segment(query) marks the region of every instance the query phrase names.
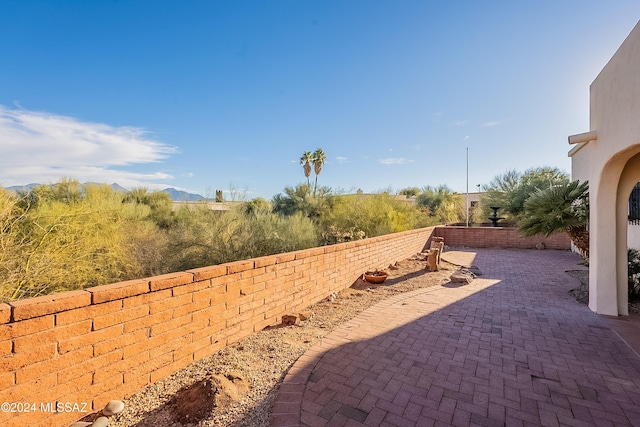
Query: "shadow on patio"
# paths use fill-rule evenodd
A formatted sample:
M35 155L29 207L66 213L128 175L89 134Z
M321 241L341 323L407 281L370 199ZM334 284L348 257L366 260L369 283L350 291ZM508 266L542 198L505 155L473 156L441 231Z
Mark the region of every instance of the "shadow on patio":
M447 259L466 257L484 274L468 286L429 288L398 295L376 305L333 332L318 345L305 353L292 367L281 386L272 413L272 426L324 426L533 425L640 425L640 359L611 328L607 320L595 314L567 294L578 282L564 271L578 268L579 256L563 251L501 250L482 249L471 252L445 252Z

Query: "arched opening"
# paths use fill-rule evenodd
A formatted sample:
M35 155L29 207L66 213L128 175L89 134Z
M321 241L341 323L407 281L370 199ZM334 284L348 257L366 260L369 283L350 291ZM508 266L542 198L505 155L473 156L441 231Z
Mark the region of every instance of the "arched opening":
M634 144L610 157L600 169L598 180L590 184L590 240L589 307L597 313L609 315L628 315L627 237L628 227L628 203L631 192L640 179L640 144Z
M618 186L616 213L616 266L618 297L619 307L618 305L619 314L628 315L628 257L627 255L629 246L629 204L630 198L634 189L640 180L640 146L633 146L634 155L629 158L624 167L621 174Z

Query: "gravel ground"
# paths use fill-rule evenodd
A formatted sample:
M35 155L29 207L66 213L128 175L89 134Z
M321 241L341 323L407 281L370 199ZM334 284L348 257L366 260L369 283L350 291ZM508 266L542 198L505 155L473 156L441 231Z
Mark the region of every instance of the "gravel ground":
M293 362L323 337L365 309L390 296L424 287L436 286L449 282L448 278L458 267L442 261L440 272L425 272L426 262L421 254L388 267L389 278L381 285L373 285L359 279L353 286L310 307L311 317L293 326L276 326L254 334L151 385L124 401L125 407L123 412L111 417L110 427L160 427L180 425L193 426L249 426L268 427L271 407L282 379ZM204 391L196 399L193 392L186 394L180 390L206 379L210 380L206 387L203 382L197 385ZM200 420L182 417L178 418L177 414L186 410L194 414L201 408L203 413Z

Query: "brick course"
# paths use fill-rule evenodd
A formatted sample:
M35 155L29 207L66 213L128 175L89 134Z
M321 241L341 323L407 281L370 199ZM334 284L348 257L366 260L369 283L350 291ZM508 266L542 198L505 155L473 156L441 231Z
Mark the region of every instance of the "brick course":
M571 250L571 242L566 232L554 234L548 237L540 236L526 237L519 233L518 228L508 227L477 227L449 226L440 226L435 228L434 237L443 237L446 245L451 246L477 248L503 248L526 249L536 249L536 245L540 243L544 244L544 249Z

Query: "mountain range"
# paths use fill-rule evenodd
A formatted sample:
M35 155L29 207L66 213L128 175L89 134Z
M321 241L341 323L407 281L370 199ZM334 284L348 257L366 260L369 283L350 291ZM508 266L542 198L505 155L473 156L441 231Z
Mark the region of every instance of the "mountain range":
M204 196L194 193L190 193L180 190L173 188L167 188L158 191L168 193L173 201L197 201L208 200ZM40 185L42 185L38 183L32 183L27 185L19 186L14 186L6 187L7 190L25 192L31 189ZM111 187L114 191L125 192L130 191L116 183L112 183ZM88 182L81 185L94 184L98 184Z

